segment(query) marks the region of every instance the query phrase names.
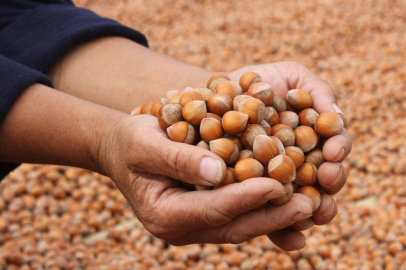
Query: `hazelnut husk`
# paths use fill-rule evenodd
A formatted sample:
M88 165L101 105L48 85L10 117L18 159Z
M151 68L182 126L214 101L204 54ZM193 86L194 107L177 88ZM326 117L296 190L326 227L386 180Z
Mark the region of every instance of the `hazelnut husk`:
M243 149L245 150L241 150L239 154L238 160L236 161L241 160L247 158L254 158L254 156L253 151L248 149Z
M292 128L286 125L282 124L278 124L272 127L272 136L274 136L280 139L281 142L283 143L284 147L291 146L293 146L295 143L295 134Z
M287 102L280 96L276 94L274 96L273 102L272 100L271 107L272 107L276 110L278 114L282 112L287 110Z
M306 154L305 157L305 162L307 163L311 163L315 165L317 169L325 162L322 151L321 149L316 148Z

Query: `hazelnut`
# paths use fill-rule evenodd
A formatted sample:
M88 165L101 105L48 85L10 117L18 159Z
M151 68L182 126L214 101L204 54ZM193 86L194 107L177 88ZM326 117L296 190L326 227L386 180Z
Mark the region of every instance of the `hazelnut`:
M251 96L247 95L239 95L235 97L233 101L233 108L235 111L239 111L239 106L241 103L242 102L247 99L252 98Z
M200 126L201 121L207 116L207 110L205 102L200 100L189 101L182 109L182 114L184 119L191 124L196 127Z
M322 150L321 150L317 148L314 149L305 155L305 162L307 163L311 163L315 165L317 169L323 164L325 160L324 159L322 152Z
M243 74L242 74L239 81L239 85L241 86L243 93L247 92L250 86L255 83L260 82L262 82L262 79L260 75L254 72L247 72Z
M285 194L280 197L279 197L275 199L269 200L275 205L276 205L280 206L286 204L290 199L294 191L292 183L287 183L285 184L281 184L283 185Z
M207 112L209 113L207 113L207 118L213 118L221 122L222 121L222 117L216 114L212 113Z
M140 115L141 113L141 108L144 106L136 106L131 112L130 114L131 116Z
M205 149L210 151L210 149L209 144L204 141L200 141L200 142L196 144L197 147Z
M311 186L302 186L297 192L305 195L309 197L313 201L314 205L313 210L313 214L319 208L321 201L321 196L318 190L315 188Z
M272 107L276 110L278 114L282 112L287 110L287 102L280 96L276 94L274 96L273 102L272 100L271 107Z
M248 125L246 129L244 131L241 136L241 141L244 146L248 149L252 150L253 148L254 141L256 136L261 135L267 135L265 130L264 129L261 125L253 124L249 125Z
M239 155L239 150L236 144L232 141L228 139L224 138L214 140L210 141L209 146L210 146L210 150L224 160L224 162L228 165L233 163L238 159Z
M291 227L295 230L300 231L308 230L309 229L315 225L313 218L309 217L311 218L309 218L295 222Z
M264 120L268 122L268 123L271 127L275 125L279 124L279 116L275 108L268 106L267 108L266 106L265 118Z
M232 140L235 143L239 149L239 151L242 151L244 148L241 141L240 136L233 135L227 134L226 134L222 137L225 138Z
M211 96L213 96L215 93L211 90L207 88L196 88L195 90L201 94L205 102L207 103L207 102Z
M274 140L269 137L265 135L257 135L254 141L253 148L254 157L265 166L267 166L270 160L279 155L279 148L277 144Z
M242 133L245 129L248 123L248 115L237 111L229 111L223 115L222 122L224 129L228 134L235 135Z
M298 115L294 112L290 111L284 111L286 112L281 112L279 115L279 122L280 124L284 124L291 127L292 129L296 129L299 123L299 119Z
M299 118L299 124L302 126L308 126L314 128L316 121L319 115L314 109L310 108L306 108L300 112L298 116Z
M153 102L149 102L144 105L142 107L140 111L140 114L151 114L151 109Z
M160 108L167 103L168 103L168 99L166 98L159 98L155 100L154 101L151 107L150 111L153 116L157 117L158 113Z
M227 112L232 110L233 106L232 102L232 98L226 94L220 93L214 95L208 100L207 104L209 111L216 114L220 116L222 116Z
M195 139L195 130L193 126L187 122L184 121L180 121L167 128L168 137L173 141L178 142L189 144L193 143Z
M278 124L272 127L272 136L274 136L280 139L284 146L293 146L295 142L295 134L292 128L284 124Z
M223 181L214 188L218 188L231 184L236 183L237 181L234 174L234 169L232 168L227 168L225 177Z
M305 157L303 151L299 148L294 146L290 146L285 148L286 155L290 157L293 161L295 164L295 168L297 169L304 163L305 159Z
M186 104L192 101L198 100L203 101L204 101L204 99L202 95L194 89L190 87L187 87L182 93L180 97L179 98L179 104L183 107L185 107ZM171 102L170 100L169 102Z
M158 122L161 128L165 130L169 127L177 122L182 121L183 119L182 113L182 109L183 109L181 105L177 103L167 103L160 108L157 115Z
M222 137L224 134L223 128L221 122L213 118L205 118L201 121L200 128L200 133L201 137L204 141L208 143L211 141Z
M270 135L271 137L272 129L271 127L265 120L260 123L262 127L263 127L269 137Z
M296 138L295 145L300 148L304 152L308 152L314 148L317 145L318 141L318 137L315 131L315 130L310 127L306 126L300 126L294 130L295 138Z
M216 86L216 93L221 93L226 94L230 96L232 100L237 96L242 94L242 90L238 83L237 83L233 81L223 81Z
M302 110L306 108L310 108L312 105L312 100L310 94L306 91L298 89L294 89L287 92L287 99L289 104L293 109L298 110Z
M245 150L241 150L239 154L238 160L236 161L241 160L247 158L254 158L254 156L253 151L248 149L243 149Z
M295 180L296 172L295 165L292 159L289 157L285 155L278 155L269 161L268 168L268 173L270 177L282 183L287 183L291 182Z
M259 82L251 85L248 90L247 94L262 101L266 106L271 105L274 97L274 89L272 85L266 82Z
M262 177L264 168L262 164L256 160L251 158L248 158L237 161L234 168L234 173L237 180L241 182L248 179L258 177Z
M241 102L239 106L239 112L246 113L249 117L248 123L253 124L259 124L264 120L265 116L265 110L266 112L265 106L262 101L259 100L254 98L250 98Z
M304 163L296 172L296 177L294 183L295 183L301 186L312 185L314 185L317 181L317 169L315 165L311 163Z
M229 81L230 79L227 74L221 73L214 73L210 78L207 83L207 87L215 93L216 93L216 86L220 83L224 81Z
M272 139L277 143L279 149L279 153L280 155L284 155L286 154L284 145L283 144L280 140L280 139L274 136L268 136Z
M344 126L344 124L341 118L335 114L330 112L326 112L320 114L316 121L315 127L316 133L323 137L330 137L336 135L341 132Z
M171 90L169 91L168 91L166 96L167 96L168 101L175 97L180 97L183 91L177 90Z

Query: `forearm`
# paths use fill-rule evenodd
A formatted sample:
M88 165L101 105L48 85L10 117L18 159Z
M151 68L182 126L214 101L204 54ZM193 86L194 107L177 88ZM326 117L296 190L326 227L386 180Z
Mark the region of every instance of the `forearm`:
M204 87L212 72L182 62L165 55L155 52L132 41L118 37L107 37L98 39L75 47L58 60L47 74L51 79L57 89L83 99L129 113L136 105L142 105L159 97L165 97L168 90L183 90L186 86L197 87Z
M0 125L0 161L37 163L66 165L80 167L103 173L98 166L98 151L103 136L121 119L127 115L60 92L40 84L35 84L27 88L16 101Z

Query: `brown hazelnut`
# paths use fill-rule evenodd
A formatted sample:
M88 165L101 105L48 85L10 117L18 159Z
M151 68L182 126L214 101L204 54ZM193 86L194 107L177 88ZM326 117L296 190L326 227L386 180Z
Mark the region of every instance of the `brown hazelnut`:
M200 142L196 144L197 147L205 149L210 151L210 149L209 144L204 141L200 141Z
M282 124L278 124L272 127L272 136L279 138L285 147L289 146L293 146L295 143L295 134L292 128L286 125Z
M140 115L141 113L141 108L144 106L136 106L131 112L130 114L131 116Z
M305 162L307 163L311 163L315 165L317 169L323 164L325 160L323 156L322 150L316 148L306 154L305 157Z
M221 93L226 94L230 96L232 100L237 96L242 94L242 90L238 83L237 83L233 81L223 81L216 86L216 93Z
M180 121L167 128L168 137L173 141L178 142L189 144L193 143L195 139L195 130L193 126L187 122L184 121Z
M299 124L302 126L308 126L314 128L316 121L319 115L314 109L310 108L306 108L300 112L298 116L299 118Z
M300 186L313 185L317 182L317 169L315 165L311 163L304 163L296 172L296 177L294 182Z
M243 149L245 150L241 150L239 154L239 157L237 161L242 159L249 158L254 158L254 156L253 151L248 149Z
M213 118L205 118L201 121L200 128L200 133L201 137L204 141L208 143L211 141L222 137L224 134L223 128L221 122Z
M180 97L183 91L177 90L171 90L169 91L168 91L166 96L167 96L168 101L175 97Z
M228 139L224 138L214 140L210 141L209 146L210 146L210 150L224 160L224 162L228 165L233 163L238 159L239 155L239 150L236 144L232 141Z
M239 151L242 151L244 148L242 144L240 136L235 135L231 135L226 133L223 137L224 138L230 139L231 140L236 144L239 149Z
M247 95L239 95L235 97L233 101L233 108L235 111L239 111L239 106L241 103L242 102L247 99L252 98L251 96Z
M248 123L252 124L259 124L264 120L265 116L266 108L262 101L259 100L254 98L250 98L245 100L240 103L239 108L239 112L246 113L249 117Z
M227 112L232 110L233 106L232 102L232 98L226 94L221 93L217 93L210 98L207 103L208 109L211 112L220 116L222 116Z
M248 90L247 94L262 101L265 105L266 106L271 105L274 97L274 90L272 85L266 82L259 82L251 85Z
M190 87L187 87L182 93L180 97L179 98L179 104L183 107L185 107L186 104L192 101L198 100L203 101L205 101L204 100L203 96L194 89ZM171 102L170 100L169 102Z
M200 100L189 101L182 109L182 114L184 119L191 124L196 127L199 127L201 122L207 115L207 110L205 102Z
M213 118L221 122L222 122L222 117L216 114L212 113L207 112L209 113L207 113L207 118Z
M150 111L153 116L157 117L159 111L162 106L168 103L168 99L166 98L157 98L159 99L155 99L151 107Z
M241 182L248 179L258 177L262 177L264 168L262 164L256 160L251 158L248 158L237 161L234 168L234 173L237 180Z
M283 185L285 194L280 197L279 197L275 199L270 200L274 205L278 205L278 206L286 204L290 199L294 191L293 188L293 184L291 183L287 183L285 184L281 184Z
M234 169L232 168L227 168L226 173L224 180L215 187L215 188L219 188L224 186L232 184L237 182L237 181L234 175Z
M294 89L287 92L287 99L289 104L293 109L298 110L302 110L306 108L310 108L312 105L312 100L309 93L306 91L298 89Z
M265 166L267 166L270 160L279 155L279 148L277 144L274 140L269 137L265 135L260 135L256 136L254 141L253 148L254 157Z
M182 121L183 119L182 113L182 109L183 109L181 105L177 103L167 103L160 108L157 115L158 122L161 128L165 130L169 127L177 122Z
M243 74L242 74L239 81L239 85L241 86L243 93L247 92L250 86L255 83L260 82L262 82L262 79L260 75L254 72L247 72Z
M278 114L282 112L287 110L287 102L280 96L276 94L274 96L273 102L272 100L271 107L272 107L276 110Z
M330 112L326 112L320 114L316 121L315 127L316 133L323 137L331 137L340 133L344 126L344 124L341 118L335 114Z
M286 112L281 112L279 115L279 122L280 124L284 124L291 127L292 129L296 129L299 123L299 119L298 115L294 112L290 111L284 111Z
M207 88L196 88L195 90L201 94L205 102L207 103L207 102L211 96L213 96L215 93L211 90Z
M262 126L260 125L254 124L250 124L252 125L248 125L244 132L242 133L241 137L241 141L244 146L248 149L253 150L253 146L254 142L256 136L261 135L267 135L266 132Z
M140 114L151 114L151 109L153 102L149 102L144 105L142 107L140 111Z
M301 194L303 194L309 197L313 201L314 205L313 210L313 214L319 208L321 201L321 196L318 190L315 188L311 186L302 186L297 192Z
M227 81L231 79L226 74L222 73L214 73L210 78L207 83L207 87L215 93L216 93L216 86L220 83L224 81Z
M310 127L306 126L299 126L294 130L295 138L296 138L295 145L300 148L301 148L303 152L308 152L310 151L317 145L318 141L318 137L315 131L315 130Z
M264 120L268 122L268 123L271 127L275 125L279 124L279 116L275 108L269 106L267 107L266 108L265 118Z
M285 148L286 155L290 157L294 162L295 164L295 168L297 169L304 163L305 159L305 157L303 151L299 148L294 146L290 146Z
M272 132L272 129L270 125L265 120L260 123L262 127L263 127L266 132L268 136L271 136Z
M224 129L228 134L235 135L239 134L243 132L247 126L248 122L248 115L237 111L229 111L223 115L222 122Z
M295 180L296 172L295 165L292 159L289 157L285 155L279 155L270 160L270 161L268 165L268 173L270 177L282 183L287 183L291 182Z

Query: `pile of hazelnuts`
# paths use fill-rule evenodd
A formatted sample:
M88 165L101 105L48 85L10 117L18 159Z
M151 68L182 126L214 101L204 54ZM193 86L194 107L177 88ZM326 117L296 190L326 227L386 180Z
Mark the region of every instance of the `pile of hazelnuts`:
M282 196L269 202L275 205L282 205L288 202L294 192L302 193L310 197L314 203L313 213L320 207L321 196L324 192L317 182L317 173L318 169L324 161L322 150L324 139L338 134L343 128L343 120L335 114L327 112L319 114L312 108L312 100L310 94L304 90L296 89L290 90L287 94L287 101L274 93L274 88L270 83L262 81L261 76L254 72L246 72L240 78L239 83L232 81L225 73L216 73L207 81L207 88L192 88L188 87L182 91L174 90L167 92L167 98L159 98L142 106L138 106L133 110L132 115L149 114L156 116L160 127L167 132L169 138L174 141L182 143L192 144L211 151L218 155L228 166L225 178L216 188L256 177L269 177L282 183L286 193ZM298 230L304 230L313 226L314 222L311 218L295 223L292 227ZM190 190L197 189L211 189L208 187L194 186L182 182L182 186Z

